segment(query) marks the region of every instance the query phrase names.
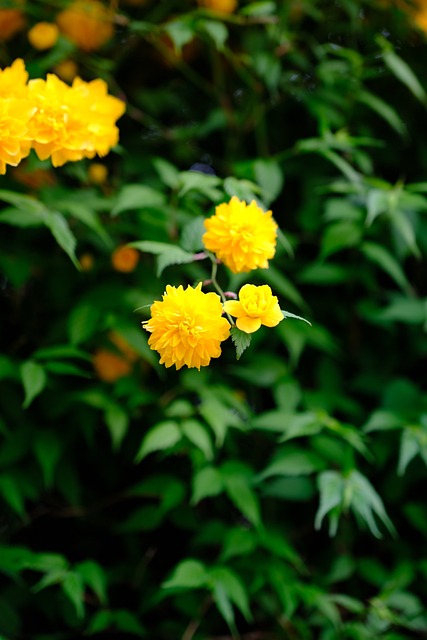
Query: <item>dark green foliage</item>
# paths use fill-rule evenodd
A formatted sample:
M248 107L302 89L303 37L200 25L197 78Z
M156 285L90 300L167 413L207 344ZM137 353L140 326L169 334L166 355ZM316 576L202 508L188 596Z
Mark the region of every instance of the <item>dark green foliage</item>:
M425 482L427 459L426 331L427 327L426 35L417 29L405 4L355 0L241 1L238 11L229 15L196 8L195 3L150 0L140 5L120 4L114 39L92 57L59 43L52 53L33 52L22 33L3 46L2 67L23 56L34 78L72 52L84 80L102 77L129 105L120 122L120 144L104 161L110 175L103 186L90 184L88 160L54 169L54 185L32 186L9 167L0 188L0 637L6 639L71 640L77 637L194 640L237 638L249 640L398 640L427 637L427 583ZM220 359L200 371L164 369L140 325L168 285L193 284L210 278L203 253L203 219L233 195L271 209L281 229L276 256L268 269L234 276L219 264L218 278L224 291L237 291L244 283L269 284L285 310L283 323L248 335L234 328ZM125 244L141 252L136 268L127 273L114 269L111 252ZM53 19L58 3L27 2L28 23ZM28 174L50 166L31 156L24 167ZM210 173L189 171L196 162L214 168Z

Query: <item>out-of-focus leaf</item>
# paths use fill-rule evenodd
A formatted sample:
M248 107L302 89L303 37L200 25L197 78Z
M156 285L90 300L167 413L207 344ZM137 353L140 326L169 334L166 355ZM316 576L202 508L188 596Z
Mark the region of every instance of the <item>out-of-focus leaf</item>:
M182 436L181 431L178 425L175 421L168 420L157 424L147 433L142 442L134 462L139 462L146 456L152 452L171 448L180 441Z
M225 490L229 497L235 505L249 521L257 527L261 525L260 509L258 499L251 486L249 478L245 470L238 464L228 460L222 467L221 472Z
M214 567L209 572L209 579L213 582L215 592L216 584L221 584L230 599L239 610L248 622L252 621L252 617L249 606L249 601L247 592L243 584L237 575L230 569L226 567Z
M208 581L209 576L204 565L199 561L191 559L187 559L180 562L175 568L169 579L162 584L162 588L168 589L173 588L195 589L205 587Z
M402 136L407 136L407 129L404 123L400 118L398 114L392 106L384 101L382 99L368 91L359 91L357 97L359 102L361 102L378 114L382 118L399 134Z
M412 288L397 260L381 245L371 242L364 242L361 246L361 250L364 255L387 273L396 283L400 287L406 292L411 292Z
M280 194L284 183L284 176L279 164L274 159L258 159L254 164L254 169L256 181L261 186L263 200L268 207L271 202L275 201Z
M75 571L82 579L85 584L91 588L98 598L101 604L104 605L107 603L107 578L103 569L98 563L91 560L87 560L75 566Z
M401 81L421 103L426 104L427 98L426 94L421 84L409 65L391 48L390 43L382 37L378 39L379 43L383 48L383 52L384 62L397 79Z
M194 419L188 419L181 422L181 429L184 435L197 447L203 452L207 460L212 460L213 456L213 450L212 443L206 428L202 423Z
M45 429L43 430L39 430L35 435L35 439L33 444L35 455L41 467L43 474L45 486L49 488L53 483L55 472L55 470L63 449L62 442L56 433Z
M214 43L218 51L223 51L226 42L228 37L228 30L225 24L216 20L199 20L197 23L197 30L204 32L209 36Z
M84 302L75 307L71 312L68 319L68 333L70 341L73 346L79 345L89 339L99 327L100 317L100 313L96 306L89 303Z
M84 601L84 585L82 577L78 573L69 571L65 576L61 582L61 586L64 593L74 605L76 612L78 618L83 618L85 610Z
M116 451L120 446L122 441L126 434L129 426L129 417L119 404L111 403L105 411L105 421L110 433L113 447Z
M215 496L221 493L224 489L224 484L221 471L213 467L206 467L195 473L193 480L193 486L192 503L196 504L207 497Z
M36 396L38 396L43 390L47 382L47 377L42 366L34 361L28 360L21 365L20 370L22 382L25 393L25 398L23 404L24 409L28 408Z
M341 474L336 471L325 471L318 475L318 486L320 494L320 503L315 520L315 528L320 529L325 516L329 513L329 532L332 537L337 532L339 516L336 510L341 506L344 494L344 482Z
M111 213L112 216L117 216L125 211L143 209L153 207L160 207L166 203L166 199L163 193L160 192L149 186L137 184L129 184L124 186L118 194L116 201Z

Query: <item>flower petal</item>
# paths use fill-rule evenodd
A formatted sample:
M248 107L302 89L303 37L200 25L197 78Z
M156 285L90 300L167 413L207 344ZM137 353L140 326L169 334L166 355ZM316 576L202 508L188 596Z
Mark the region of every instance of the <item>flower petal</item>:
M240 317L245 314L245 312L242 306L241 302L234 300L229 300L231 301L226 301L223 305L224 311L234 317Z
M253 333L259 329L261 325L261 320L258 318L251 318L247 316L237 319L236 324L237 328L247 333Z

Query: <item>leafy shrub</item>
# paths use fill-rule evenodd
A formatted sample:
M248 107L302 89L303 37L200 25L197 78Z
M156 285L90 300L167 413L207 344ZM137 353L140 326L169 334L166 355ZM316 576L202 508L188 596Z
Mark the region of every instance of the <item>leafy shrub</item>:
M109 152L88 146L80 158L57 167L21 146L18 166L7 163L0 190L1 353L0 358L0 521L0 634L5 638L60 639L78 636L203 639L224 637L344 640L423 638L427 632L424 480L427 461L427 413L423 361L427 353L425 259L427 247L424 119L426 100L424 13L420 4L346 0L333 4L322 0L214 2L132 0L108 5L92 1L70 6L28 1L6 3L0 10L3 68L22 58L32 80L52 73L70 83L76 73L86 82L104 80L109 95L127 104L119 123L120 141ZM141 326L166 288L202 284L205 291L212 291L212 275L221 292L238 292L244 284L268 285L287 314L274 328L263 326L249 337L244 331L223 342L221 357L200 368L164 368ZM244 272L202 260L204 221L232 197L271 210L279 227L277 249L267 268ZM35 25L56 22L59 30Z

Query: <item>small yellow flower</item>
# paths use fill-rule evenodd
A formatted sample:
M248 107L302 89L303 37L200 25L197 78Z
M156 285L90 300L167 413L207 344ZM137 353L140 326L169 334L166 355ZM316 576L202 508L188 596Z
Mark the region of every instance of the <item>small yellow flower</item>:
M273 327L283 320L283 315L280 309L277 297L272 295L271 288L267 285L257 286L250 284L246 284L239 290L239 301L231 300L224 303L224 308L225 312L236 318L236 325L238 329L247 333L252 333L256 331L263 325L269 327Z
M105 183L107 179L108 175L108 170L106 166L100 163L92 162L88 169L88 179L92 184L101 185Z
M154 302L151 308L151 319L143 323L143 328L151 334L148 343L151 349L156 351L161 355L160 363L168 367L174 365L178 371L184 364L190 368L198 368L209 365L211 358L218 358L221 353L220 343L229 337L230 324L222 315L221 299L215 292L205 293L201 291L202 282L195 288L189 286L184 290L182 286L176 287L167 285L163 300Z
M59 30L56 24L45 22L39 22L30 29L28 33L28 40L33 47L38 50L44 50L52 48L56 43L59 36Z
M70 84L76 77L78 73L78 68L77 63L70 59L67 59L62 61L55 66L53 70L56 75L62 80Z
M131 247L123 246L119 246L113 253L111 257L113 268L117 271L124 273L129 273L135 270L139 260L139 254L137 250Z
M25 19L23 13L19 7L24 3L18 0L16 2L17 8L8 8L0 9L0 40L7 41L23 28L25 23Z
M253 200L249 205L233 196L229 203L223 203L216 207L215 214L204 222L207 231L202 238L205 248L213 253L234 273L246 272L258 268L268 268L268 260L274 257L276 248L277 224L273 219L271 211L264 212Z
M97 0L75 0L64 10L58 14L56 21L62 33L80 49L86 52L91 52L98 49L112 37L114 33L113 20L114 15L111 10Z
M199 6L209 9L218 13L229 14L234 12L238 6L238 0L198 0Z

